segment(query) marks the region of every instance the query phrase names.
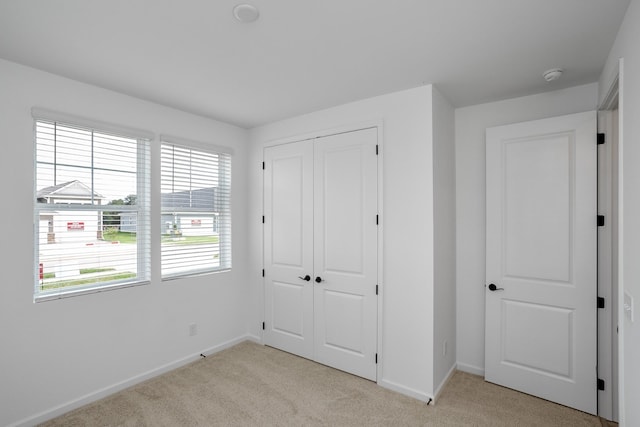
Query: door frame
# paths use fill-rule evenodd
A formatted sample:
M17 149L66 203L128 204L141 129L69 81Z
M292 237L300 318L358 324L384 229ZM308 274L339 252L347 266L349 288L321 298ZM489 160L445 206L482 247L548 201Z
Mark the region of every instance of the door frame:
M264 143L262 147L262 159L264 163L264 149L279 145L319 138L373 128L377 130L378 153L377 160L377 207L379 218L377 233L377 268L378 282L376 348L377 355L376 378L378 383L383 376L384 357L382 353L383 329L383 313L384 287L383 262L384 244L383 240L384 232L383 194L384 134L384 125L382 120L375 120L355 123L302 133L293 136L271 140ZM265 303L264 277L261 295L262 318L266 320ZM261 258L262 265L265 266L264 239L264 227L262 233ZM264 171L263 169L262 182L262 193L263 199L261 207L264 215ZM264 344L264 331L260 331L260 343Z
M508 368L492 371L491 380L487 379L487 366L496 366L495 363L489 365L489 360L501 359L501 356L493 351L489 355L489 348L495 348L486 344L485 370L485 379L509 387L513 384L523 387L524 392L528 393L527 388L531 385L531 389L538 392L530 393L546 399L577 408L590 413L597 414L598 392L596 388L597 346L597 316L596 307L597 285L597 243L595 233L597 229L595 222L597 185L596 179L597 175L596 165L597 165L596 125L597 118L596 111L590 110L589 111L551 117L489 128L486 129L487 137L487 170L491 168L490 163L489 149L490 141L498 143L501 149L503 139L529 141L524 135L530 135L524 132L519 133L520 126L527 131L534 125L537 129L538 122L544 123L544 130L537 133L553 135L559 119L562 128L566 120L570 120L572 125L580 125L570 127L583 135L581 140L580 134L576 136L576 141L575 156L574 173L579 173L579 176L588 177L588 182L576 181L582 190L578 191L578 187L575 187L582 201L588 201L588 206L581 204L576 205L576 200L572 201L574 205L573 212L581 212L578 216L580 230L585 231L584 237L589 236L588 252L579 252L586 257L580 259L586 263L575 265L571 269L580 268L574 272L588 273L588 278L577 275L569 281L574 283L583 279L588 280L589 286L588 292L584 288L579 292L580 287L576 287L576 292L563 294L567 301L575 301L578 305L574 307L580 310L580 318L587 316L588 328L575 333L587 333L587 336L583 335L584 339L588 339L588 352L578 359L579 366L577 368L580 374L576 377L576 382L571 385L571 381L559 388L545 381L538 381L534 374L528 374L521 375L517 372L508 372ZM504 266L504 255L501 248L500 254L495 261L501 264L498 272L491 273L489 268L490 248L489 239L487 239L487 272L486 283L498 279L491 276L502 277ZM574 397L568 397L557 391L564 389L572 390L572 386L576 391L580 390L584 392L584 401ZM498 214L492 221L492 228L496 231L505 230ZM506 177L505 172L500 173L493 164L495 170L491 173L492 179L498 179L501 183ZM496 152L497 144L492 149L493 156L497 156L494 162L503 162L500 158L500 152ZM505 190L498 187L497 193L492 195L501 200ZM579 153L588 154L588 163L580 162ZM501 329L491 329L492 333L497 333L498 338L505 333L504 325L500 334ZM491 310L492 316L496 322L501 321L500 315L496 315L496 310ZM487 206L489 206L489 175L487 171ZM490 138L489 129L496 129L496 133ZM575 389L580 382L584 388ZM489 220L487 219L487 233L489 233ZM484 322L489 326L489 317ZM484 337L486 343L489 331ZM510 300L518 300L513 295ZM487 306L486 314L488 317L489 309ZM577 165L582 165L579 172ZM494 201L494 205L502 203ZM584 206L588 211L581 210ZM495 282L499 287L502 283ZM544 388L545 383L550 388ZM505 155L502 151L502 160ZM487 212L487 218L491 215ZM572 242L576 245L576 239ZM586 327L584 323L579 324Z
M621 186L622 137L621 128L622 119L621 90L621 78L622 60L620 60L619 68L614 71L614 76L603 100L598 109L598 133L605 133L605 144L598 147L598 213L605 216L605 227L599 227L598 234L598 295L605 298L605 310L598 317L598 378L605 380L605 390L598 393L598 415L609 420L620 421L622 399L621 390L622 380L621 344L622 330L617 331L618 325L622 328L623 323L620 319L620 303L622 291L621 261L622 257ZM618 110L618 114L614 115L613 110Z

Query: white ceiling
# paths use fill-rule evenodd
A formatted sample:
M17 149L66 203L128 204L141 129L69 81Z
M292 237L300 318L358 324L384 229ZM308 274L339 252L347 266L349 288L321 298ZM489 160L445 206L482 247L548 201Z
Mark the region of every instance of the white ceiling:
M426 84L434 83L456 108L597 81L630 0L193 0L0 0L0 58L26 65L172 107L246 127L250 127L356 100ZM234 21L232 11L236 4L247 2L259 7L261 18L251 25ZM544 70L556 67L566 70L561 80L549 84L541 78Z

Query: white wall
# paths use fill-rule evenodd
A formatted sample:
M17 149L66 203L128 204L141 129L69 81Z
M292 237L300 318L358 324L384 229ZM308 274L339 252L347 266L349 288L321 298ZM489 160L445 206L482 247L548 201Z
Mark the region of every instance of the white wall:
M456 211L457 327L457 360L459 369L482 375L484 374L485 239L485 129L489 127L568 114L597 109L597 91L598 87L595 83L562 90L462 108L455 110L456 168Z
M434 331L434 392L439 392L455 366L456 360L456 279L455 255L456 236L455 223L456 218L455 201L455 140L454 109L435 87L433 93L433 140L434 212Z
M625 316L619 324L619 334L622 362L619 367L621 376L620 410L620 424L626 426L640 426L640 352L640 317L637 310L640 305L640 221L640 166L640 104L640 50L637 45L640 38L640 1L632 0L630 4L608 59L600 80L600 101L602 101L617 71L619 59L623 57L624 63L621 71L620 96L619 102L621 126L620 132L621 140L620 146L622 175L620 180L621 190L620 194L622 206L619 232L622 243L619 254L622 264L619 276L619 290L621 294L627 293L634 297L636 315L633 324Z
M0 210L0 218L3 254L0 261L0 426L21 422L29 424L56 415L152 373L196 358L199 353L245 338L247 244L246 221L246 143L248 135L246 130L188 114L0 60L0 140L3 144L0 159L0 179L5 206ZM36 106L107 122L233 147L235 151L233 167L233 234L234 268L231 272L160 283L158 279L158 250L154 251L154 280L148 285L33 304L33 279L35 272L33 263L34 149L31 107ZM189 323L198 323L198 336L188 337ZM155 159L160 160L157 141L153 145ZM154 194L153 204L159 209L159 194ZM154 229L160 227L158 216L153 224ZM157 168L152 179L159 179Z
M262 267L262 163L263 146L266 142L316 132L320 134L327 130L374 121L383 123L383 209L382 217L384 246L383 277L381 282L383 299L382 350L378 362L382 364L382 373L378 378L379 384L425 400L433 395L433 276L433 180L432 159L432 87L426 86L351 103L264 126L251 130L250 176L249 183L251 193L249 205L252 273L251 311L257 314L248 324L252 334L259 336L263 319L262 278L260 274Z

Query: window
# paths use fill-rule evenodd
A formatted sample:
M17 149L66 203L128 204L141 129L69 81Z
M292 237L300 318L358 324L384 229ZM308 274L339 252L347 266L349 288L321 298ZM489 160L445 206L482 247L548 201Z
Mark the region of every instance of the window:
M149 151L150 136L141 132L98 129L92 125L82 126L51 118L56 115L34 111L35 125L36 178L34 219L35 227L35 300L49 299L147 282L150 276Z
M214 271L231 269L231 154L220 149L195 148L190 144L163 137L161 147L161 269L163 278L168 278Z

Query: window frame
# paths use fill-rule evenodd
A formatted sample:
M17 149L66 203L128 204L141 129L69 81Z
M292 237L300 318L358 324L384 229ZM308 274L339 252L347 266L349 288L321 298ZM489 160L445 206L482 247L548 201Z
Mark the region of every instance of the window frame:
M160 135L159 140L160 160L159 185L161 193L164 183L162 173L164 166L162 153L166 146L178 147L184 150L195 151L209 155L219 155L219 162L227 162L227 165L219 165L217 170L220 175L216 178L220 185L222 195L226 197L220 204L225 208L214 220L219 225L219 251L220 267L210 268L196 268L182 272L170 273L163 273L163 242L160 243L160 275L162 281L174 280L187 277L227 272L232 270L232 168L234 151L230 148L213 144L209 144L169 135ZM159 217L162 218L170 208L163 205L161 194ZM183 212L212 213L214 212L193 208ZM158 228L161 234L164 222L160 219Z
M38 108L32 108L34 155L34 197L33 201L34 227L33 233L34 251L33 255L34 269L34 287L33 296L34 302L40 302L148 284L151 282L151 223L152 219L151 202L151 143L154 139L154 134L150 132ZM94 204L93 198L90 204L51 204L38 202L38 171L40 162L38 158L38 122L48 123L110 136L135 140L136 158L135 184L136 188L136 205L126 205ZM61 288L42 292L40 282L42 272L40 266L40 217L43 212L89 212L100 212L101 219L105 211L136 212L136 266L136 278L115 280L82 285L68 289ZM95 227L100 227L104 225L100 219ZM96 190L91 183L92 198ZM92 175L95 169L92 162L90 168ZM95 155L92 150L91 156L92 160ZM57 159L52 164L57 165Z

